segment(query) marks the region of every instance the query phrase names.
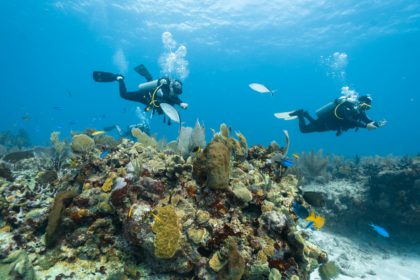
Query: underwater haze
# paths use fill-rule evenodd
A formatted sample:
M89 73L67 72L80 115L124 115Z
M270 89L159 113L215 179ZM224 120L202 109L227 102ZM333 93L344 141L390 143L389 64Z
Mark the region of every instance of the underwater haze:
M87 127L96 129L115 124L123 126L137 122L135 108L144 105L120 99L117 84L99 84L92 81L91 73L94 69L124 74L128 88L134 90L144 79L132 70L137 64L143 63L155 77L163 73L158 60L166 50L161 38L164 32L170 32L176 44L187 47L183 99L190 107L181 113L185 125L193 126L197 118L208 128L218 128L221 122L225 122L234 130L246 134L250 143L267 145L273 140L282 142L282 129L290 132L292 151L317 150L321 147L325 152L351 156L357 154L361 155L414 154L419 153L420 119L417 112L420 100L420 88L418 82L420 70L420 3L416 1L385 0L381 1L248 1L244 0L230 1L71 1L8 1L1 4L1 78L0 89L2 102L0 130L25 129L35 145L48 143L51 131L59 130L64 137L72 131L81 131ZM373 106L368 115L375 120L386 119L388 125L371 133L361 128L356 134L352 129L338 138L333 132L300 134L297 121L284 121L273 118L273 113L303 108L313 114L319 107L340 96L342 86L346 86L362 95L368 94L373 97ZM160 137L176 139L177 128L164 125L161 118L153 118L151 130ZM247 85L254 82L260 83L278 91L272 96L253 92Z

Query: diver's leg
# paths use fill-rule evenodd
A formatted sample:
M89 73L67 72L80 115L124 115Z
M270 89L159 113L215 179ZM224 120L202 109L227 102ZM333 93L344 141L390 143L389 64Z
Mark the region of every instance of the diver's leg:
M133 101L140 102L146 105L149 105L148 97L147 96L147 92L140 90L132 92L128 92L125 84L124 79L118 79L119 85L119 92L121 97L128 100Z
M301 114L298 116L299 124L299 128L302 133L320 132L319 124L318 124L317 120L314 119L308 115L310 117L306 119L310 122L306 123L305 117L308 117L304 115L306 114Z

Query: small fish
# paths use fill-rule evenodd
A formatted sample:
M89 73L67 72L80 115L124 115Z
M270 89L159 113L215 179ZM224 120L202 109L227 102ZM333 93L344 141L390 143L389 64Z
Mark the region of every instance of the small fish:
M93 136L104 134L107 133L105 131L101 130L99 131L94 131L90 134Z
M150 213L157 221L162 222L160 218L155 214L151 212Z
M67 95L70 97L72 97L72 92L69 90L67 90Z
M306 225L305 229L312 228L313 230L314 221L311 221Z
M292 154L292 155L295 159L299 159L300 158L299 154L295 153Z
M319 230L324 226L325 222L325 218L324 218L321 216L316 216L314 211L312 211L310 216L309 216L305 219L308 221L313 221L313 225L315 228L315 229Z
M27 114L23 116L20 118L24 121L29 121L31 119L30 115Z
M306 219L309 215L309 211L300 203L296 201L294 201L292 205L293 205L293 210L298 217L302 219Z
M106 150L104 151L100 154L99 158L102 159L107 155L108 155L109 151L110 150Z
M199 146L194 146L196 147L193 147L191 151L196 154L199 154L202 150L203 149Z
M131 218L133 210L133 205L131 205L128 212L128 218Z
M380 235L384 237L385 237L389 238L390 236L386 229L385 229L382 227L375 225L372 223L370 224L369 224L373 229L375 231Z
M275 91L268 89L265 85L257 83L252 83L248 86L253 90L260 93L269 93L272 97Z
M293 161L290 159L284 159L281 161L281 165L288 168L293 166Z

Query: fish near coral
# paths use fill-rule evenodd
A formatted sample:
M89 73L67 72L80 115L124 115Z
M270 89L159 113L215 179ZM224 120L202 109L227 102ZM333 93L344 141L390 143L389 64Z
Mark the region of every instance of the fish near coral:
M314 211L312 211L310 216L309 216L305 219L308 221L313 221L313 226L318 230L319 230L324 226L325 222L325 218L324 218L321 216L316 216Z

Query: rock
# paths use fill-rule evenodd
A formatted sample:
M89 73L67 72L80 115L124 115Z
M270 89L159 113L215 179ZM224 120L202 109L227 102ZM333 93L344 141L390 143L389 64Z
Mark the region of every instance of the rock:
M58 179L58 176L56 171L52 170L47 170L43 171L42 170L39 174L38 172L36 179L37 183L41 184L42 185L51 184L56 180Z
M266 227L270 230L276 233L280 233L287 225L287 219L286 215L280 212L276 211L268 211L270 212L265 212L262 216L262 218L264 222Z
M10 153L4 156L3 160L7 161L8 162L15 163L21 160L30 158L34 157L34 154L32 150L27 150L29 151L19 151Z
M190 228L188 231L188 235L189 239L195 243L195 244L199 244L203 242L208 236L209 235L207 230L204 228L198 229Z
M245 187L241 187L237 188L234 188L233 191L234 194L236 198L237 198L244 203L248 203L248 202L252 201L252 193Z
M13 178L12 173L8 166L6 164L2 163L0 163L0 177L1 177L9 181L13 181Z
M319 273L321 277L322 280L329 280L335 278L339 275L339 271L336 265L332 262L327 262L326 264L322 265L319 269Z
M36 279L34 270L30 261L27 254L23 250L19 250L12 253L6 258L0 261L0 279L5 280L25 279L26 280L34 280Z
M280 273L278 269L274 268L272 268L269 275L268 280L281 280L282 278Z
M321 207L325 205L325 203L324 194L321 192L307 191L309 192L304 192L303 197L304 198L306 202L315 207Z
M202 210L198 210L196 216L196 220L199 225L203 225L207 223L209 221L210 217L210 216L209 212Z
M211 258L209 261L209 265L212 270L216 272L219 272L224 266L226 262L222 262L220 259L219 254L217 251Z

